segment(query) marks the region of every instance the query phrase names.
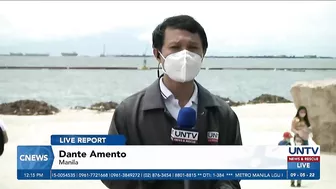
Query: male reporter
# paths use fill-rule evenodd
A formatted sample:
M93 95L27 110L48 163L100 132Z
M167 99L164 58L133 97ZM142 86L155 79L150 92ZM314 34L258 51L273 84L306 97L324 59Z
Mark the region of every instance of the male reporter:
M4 147L7 142L8 142L8 138L5 125L3 121L0 120L0 156L2 155L4 151Z
M191 17L186 15L181 15L165 19L153 32L152 38L154 55L163 68L164 75L156 80L153 84L139 92L125 99L115 110L109 130L109 134L121 134L126 136L127 140L126 145L165 145L174 144L171 140L171 129L177 125L176 121L179 110L183 107L193 107L197 113L197 118L196 129L198 133L198 145L242 145L239 121L233 110L229 107L227 103L211 93L193 79L199 74L208 45L206 33L201 25ZM154 181L150 182L142 181L102 181L106 186L111 189L183 189L184 185L183 181ZM190 181L189 189L240 189L239 181ZM214 140L208 137L208 133L216 133L220 136Z

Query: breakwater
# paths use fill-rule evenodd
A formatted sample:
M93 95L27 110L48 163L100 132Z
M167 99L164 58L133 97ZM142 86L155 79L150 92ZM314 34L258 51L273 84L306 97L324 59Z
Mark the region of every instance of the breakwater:
M0 69L11 69L32 70L37 70L41 69L41 70L45 69L50 70L150 70L157 69L157 67L145 67L147 68L139 67L58 67L52 67L40 66L42 67L36 66L0 66ZM313 71L336 71L336 68L268 68L262 67L264 68L252 67L212 67L208 68L202 68L202 70L255 70L276 71L292 71L296 72Z

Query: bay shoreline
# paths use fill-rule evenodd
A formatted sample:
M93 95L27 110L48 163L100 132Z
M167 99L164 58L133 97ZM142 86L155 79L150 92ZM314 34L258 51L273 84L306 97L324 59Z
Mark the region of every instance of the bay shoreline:
M20 100L12 102L4 103L0 104L0 114L7 115L29 115L33 116L38 115L51 115L59 113L62 110L44 101L32 100L26 99L28 100ZM267 94L263 94L247 102L234 101L229 98L225 97L217 96L224 101L231 107L241 106L249 104L277 103L292 103L291 101L283 97L275 95ZM69 109L81 110L85 109L94 110L102 112L108 111L116 108L119 104L113 101L109 101L105 102L99 102L95 103L88 107L82 106L78 106L72 107Z

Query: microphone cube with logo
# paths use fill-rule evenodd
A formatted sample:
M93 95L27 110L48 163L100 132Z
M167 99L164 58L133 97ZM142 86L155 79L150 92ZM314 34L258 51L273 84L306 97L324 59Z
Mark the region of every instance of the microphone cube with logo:
M183 107L179 112L177 119L177 123L178 127L172 128L171 133L171 139L173 143L173 144L182 145L188 145L197 144L198 142L198 136L199 134L195 128L197 117L196 112L193 108L189 107Z

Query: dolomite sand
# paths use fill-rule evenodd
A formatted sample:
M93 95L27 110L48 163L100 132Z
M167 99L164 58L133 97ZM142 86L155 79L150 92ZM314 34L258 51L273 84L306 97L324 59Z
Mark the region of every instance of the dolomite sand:
M77 188L86 189L103 189L106 187L99 181L18 181L16 178L16 145L34 145L49 144L50 134L101 134L107 132L111 119L113 113L98 113L93 111L83 110L78 111L74 110L64 110L60 113L52 116L6 116L0 115L8 127L9 143L6 147L5 152L0 159L0 189L19 189L23 188L28 189L73 189ZM276 145L282 137L282 133L290 128L290 123L296 111L294 104L259 104L257 105L249 105L233 108L239 117L241 124L242 135L244 144L265 144ZM336 179L333 179L336 172L336 155L331 155L323 154L321 158L321 181L303 181L303 188L319 189L324 188L334 188L336 184ZM241 181L242 189L277 189L290 188L289 181Z

